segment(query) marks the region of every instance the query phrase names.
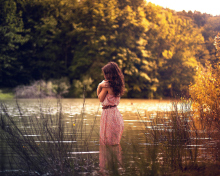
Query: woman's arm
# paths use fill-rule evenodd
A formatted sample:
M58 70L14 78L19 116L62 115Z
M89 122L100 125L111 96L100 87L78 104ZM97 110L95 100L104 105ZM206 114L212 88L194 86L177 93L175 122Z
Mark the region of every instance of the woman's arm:
M97 95L98 97L100 93L102 89L102 88L101 84L99 84L97 88Z
M98 85L97 90L97 97L99 95L102 89L102 88L106 88L109 87L109 84L107 80L104 80Z
M102 102L103 102L108 92L108 89L110 88L102 88L99 94L98 95L99 101Z

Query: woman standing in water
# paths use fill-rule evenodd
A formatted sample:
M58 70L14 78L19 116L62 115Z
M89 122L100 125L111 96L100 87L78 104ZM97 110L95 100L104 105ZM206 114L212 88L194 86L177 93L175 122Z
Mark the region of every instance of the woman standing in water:
M124 77L120 69L116 63L114 62L110 62L102 68L104 75L105 80L102 81L98 86L97 90L97 94L99 99L102 104L102 109L103 109L101 117L100 126L100 144L109 145L118 145L120 142L122 134L124 128L124 124L123 119L118 109L117 108L117 104L118 106L120 100L120 96L124 93Z

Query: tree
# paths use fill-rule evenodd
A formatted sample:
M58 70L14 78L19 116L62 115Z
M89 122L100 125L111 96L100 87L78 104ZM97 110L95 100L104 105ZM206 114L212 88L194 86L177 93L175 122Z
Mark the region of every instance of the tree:
M0 31L1 37L0 60L1 66L0 70L2 86L15 86L21 84L29 84L33 81L42 79L46 81L50 79L58 79L64 77L68 77L71 83L70 96L76 96L75 89L80 89L87 79L89 84L87 92L87 97L93 97L98 83L104 78L100 70L108 61L116 61L125 75L126 89L125 96L129 97L152 98L159 98L165 96L172 96L183 93L187 95L189 83L194 81L195 69L198 63L205 65L206 61L210 59L213 63L217 62L215 49L213 45L213 36L219 29L218 23L219 19L206 14L187 12L176 13L174 10L165 9L143 0L85 0L81 1L73 0L7 0L1 2L1 24Z
M205 43L206 47L209 51L210 55L210 63L214 65L219 62L218 58L216 56L216 52L214 44L213 46L214 40L214 38L216 35L220 30L220 17L216 17L218 16L214 17L209 17L206 24L205 25L203 29L202 33L205 39Z
M188 85L193 81L193 77L195 74L195 70L198 61L199 61L206 57L201 55L199 52L203 49L202 45L204 45L204 40L200 30L194 27L192 20L183 18L184 19L179 18L174 12L168 9L165 10L160 7L150 3L145 8L146 13L146 17L152 24L147 34L149 37L148 43L146 46L152 53L151 57L155 61L155 65L153 73L159 81L159 82L156 86L157 91L154 95L158 94L160 96L176 96L177 94L181 95L183 92L187 93ZM199 58L199 56L203 58Z
M133 8L127 4L122 5L122 4L115 0L110 1L104 0L102 1L83 1L78 12L79 20L76 25L77 27L74 31L78 37L77 45L74 49L74 56L72 62L72 66L70 66L71 74L71 79L80 79L82 74L91 76L94 81L94 85L97 85L102 78L101 73L101 67L110 61L114 61L118 63L122 70L125 76L128 93L129 97L134 97L131 92L136 90L141 91L141 87L146 86L145 82L150 80L144 64L146 66L147 52L145 48L146 41L146 37L145 33L148 28L148 23L142 8L140 7Z
M48 0L44 1L38 0L31 1L27 0L20 2L20 7L23 12L24 26L28 31L30 38L21 49L23 53L21 60L24 65L24 70L27 72L25 73L30 75L29 80L37 80L42 79L47 80L51 78L58 79L64 76L67 76L68 68L68 64L70 64L70 57L72 60L72 56L70 48L70 42L67 35L72 28L70 21L70 14L73 4L68 3L71 1L64 1ZM74 1L71 2L74 3Z
M13 0L1 0L0 3L0 57L0 81L1 87L12 87L18 84L19 80L18 79L20 74L20 70L22 70L22 65L19 61L18 59L19 51L20 47L28 40L28 36L24 35L24 31L23 22L21 17L22 13L19 11L17 11L17 5L15 1Z
M220 55L220 38L219 33L215 36L214 43L215 47L217 52L216 51L216 55L219 59Z

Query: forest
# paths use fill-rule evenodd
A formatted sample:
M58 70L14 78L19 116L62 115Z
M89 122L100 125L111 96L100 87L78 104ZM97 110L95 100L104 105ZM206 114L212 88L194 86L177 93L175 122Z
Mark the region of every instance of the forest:
M43 82L45 87L65 97L78 98L83 94L87 97L96 97L96 90L97 86L103 79L101 68L110 61L118 63L125 77L125 81L126 91L123 97L132 98L173 98L185 96L189 96L189 85L193 84L195 80L198 67L205 67L207 62L213 65L218 64L219 60L214 42L215 38L220 31L220 16L214 16L196 11L194 12L177 12L173 10L164 8L144 0L0 0L0 89L6 89L15 90L20 86L28 86Z

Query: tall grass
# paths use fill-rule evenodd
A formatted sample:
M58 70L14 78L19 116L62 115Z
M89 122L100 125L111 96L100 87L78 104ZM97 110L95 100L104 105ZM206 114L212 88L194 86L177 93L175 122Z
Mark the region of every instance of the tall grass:
M21 108L17 102L17 108L19 112L19 116L15 117L9 113L6 105L2 104L1 103L0 125L0 138L5 141L15 155L10 159L10 163L16 164L20 171L15 173L18 175L41 175L45 174L50 175L76 175L81 172L91 171L93 158L90 156L86 159L81 155L75 155L75 157L71 157L71 152L78 152L82 151L82 146L84 147L84 151L88 151L88 142L91 130L86 137L85 131L85 127L83 118L84 108L82 108L81 117L71 118L70 123L65 123L64 119L64 115L62 112L62 106L60 101L58 101L56 111L54 114L54 109L47 108L40 106L39 114L26 116L24 114Z
M126 160L134 161L131 163L127 163L126 175L180 175L185 173L200 172L209 167L205 164L213 163L211 165L217 164L214 156L218 150L218 147L209 145L213 142L214 138L209 135L205 129L205 125L201 125L201 121L195 117L195 114L192 110L190 101L180 102L181 103L173 102L173 110L169 112L157 112L146 114L144 119L139 113L138 116L142 122L143 126L142 132L145 137L144 143L138 145L135 140L133 142L131 136L130 146L127 150L131 151L132 149L131 155L126 155ZM140 147L142 144L145 147L144 152ZM212 158L212 160L208 160L207 158ZM125 148L124 152L126 152Z

